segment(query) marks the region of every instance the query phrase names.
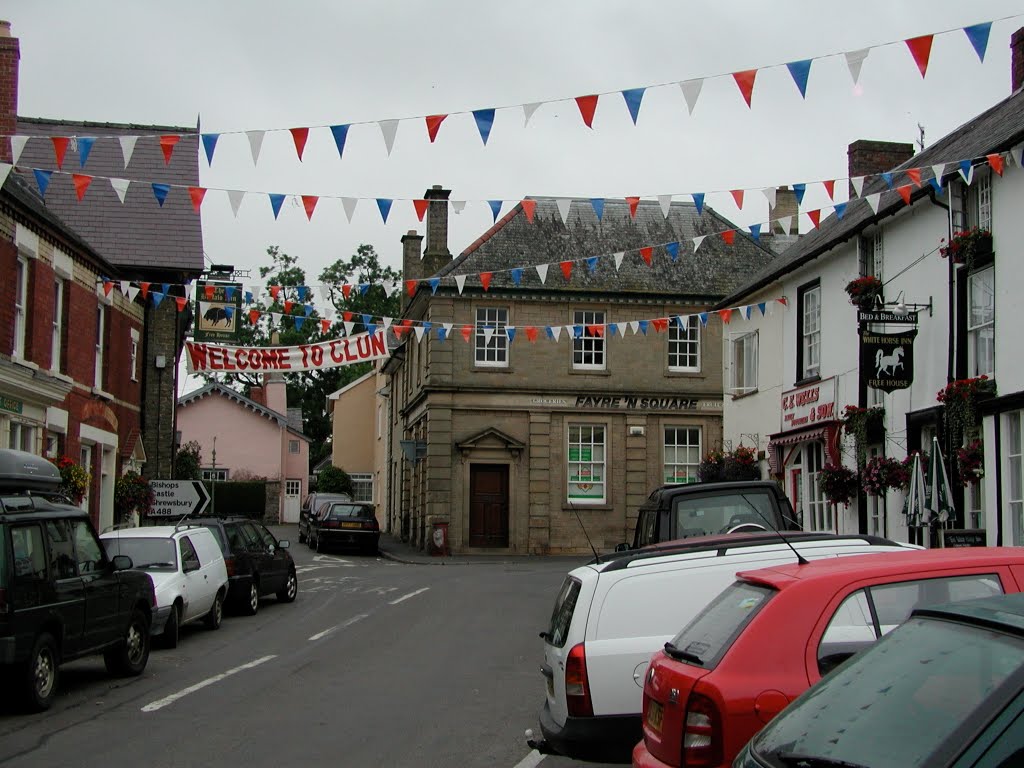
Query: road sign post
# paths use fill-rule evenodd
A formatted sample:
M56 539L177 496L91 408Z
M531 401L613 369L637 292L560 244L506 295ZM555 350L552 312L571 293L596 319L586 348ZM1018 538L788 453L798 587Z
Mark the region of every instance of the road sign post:
M210 495L202 481L180 480L151 480L150 485L154 492L155 501L148 517L156 517L179 518L187 515L196 516L206 511L210 501Z

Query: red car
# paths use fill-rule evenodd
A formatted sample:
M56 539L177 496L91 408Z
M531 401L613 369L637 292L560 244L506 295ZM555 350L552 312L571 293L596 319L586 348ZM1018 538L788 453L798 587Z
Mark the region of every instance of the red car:
M913 551L822 560L738 573L737 580L704 609L673 640L653 656L645 677L643 700L643 739L633 750L633 765L642 768L729 766L745 744L785 706L840 663L905 621L916 607L1024 590L1024 548L981 548Z

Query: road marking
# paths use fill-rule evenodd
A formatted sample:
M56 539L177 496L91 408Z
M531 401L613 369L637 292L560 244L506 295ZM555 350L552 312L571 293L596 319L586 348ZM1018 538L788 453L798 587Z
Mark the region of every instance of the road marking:
M522 760L513 767L516 768L533 768L543 761L545 756L536 750L533 750Z
M425 587L410 593L409 593L390 602L389 604L394 605L428 590L429 590L429 587Z
M146 705L142 708L142 712L153 712L171 704L182 698L239 672L253 668L273 659L277 655L269 655L231 669L225 672L206 679L175 693Z
M359 614L338 625L327 629L308 638L309 641L316 641L339 629L342 629L351 625L363 619L367 618L370 614Z

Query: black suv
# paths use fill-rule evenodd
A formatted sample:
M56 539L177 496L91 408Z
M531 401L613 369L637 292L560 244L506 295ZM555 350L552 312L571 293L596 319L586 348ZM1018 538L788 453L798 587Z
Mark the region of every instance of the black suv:
M278 540L262 523L243 517L189 518L189 523L207 527L212 531L223 553L229 579L228 599L230 604L250 616L258 611L260 597L273 594L282 602L291 602L296 599L298 587L295 564L288 550L289 540Z
M86 512L63 502L56 495L61 478L54 464L29 452L0 449L0 669L15 687L29 710L40 711L50 707L58 686L60 663L102 652L109 673L131 677L143 673L149 658L151 617L156 601L152 580L146 573L132 570L132 560L124 555L108 559Z

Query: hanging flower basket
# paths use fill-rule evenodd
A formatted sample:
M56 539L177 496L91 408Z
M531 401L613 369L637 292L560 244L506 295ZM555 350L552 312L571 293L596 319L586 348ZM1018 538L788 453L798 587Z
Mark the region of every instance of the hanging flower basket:
M991 255L993 251L992 233L988 230L975 227L955 234L947 244L940 247L940 253L943 258L949 258L956 264L964 264L970 269L978 259Z
M762 479L755 448L740 446L733 450L727 451L714 450L705 455L698 468L697 476L700 482L718 482L725 481L758 480Z
M885 411L883 407L879 406L864 408L852 405L846 405L841 418L844 432L854 438L858 467L863 467L865 463L867 446L873 442L879 442L884 436L884 419Z
M861 485L865 493L872 496L883 496L888 489L899 490L905 490L909 487L911 468L904 462L891 457L877 456L867 462L861 474Z
M148 480L133 471L129 471L122 476L116 479L114 489L114 502L115 522L120 523L127 522L133 512L137 512L142 517L151 513L155 500L155 494Z
M981 440L975 439L957 450L958 473L962 486L974 485L980 482L984 476L984 452Z
M59 469L62 480L58 491L76 505L81 504L91 482L91 476L83 467L66 456L49 459Z
M857 495L858 483L858 476L855 471L843 465L836 465L828 463L817 474L819 488L824 496L830 503L848 506L853 498Z
M863 310L868 310L874 305L877 298L881 296L883 284L876 276L865 276L850 281L845 288L852 304L859 307Z
M979 400L994 393L994 384L986 375L953 381L937 393L937 401L943 404L945 422L954 439L961 437L965 431L974 428L977 424L977 408Z
M723 478L724 472L724 453L719 450L713 450L705 455L698 467L697 475L700 482L714 482L719 481Z

